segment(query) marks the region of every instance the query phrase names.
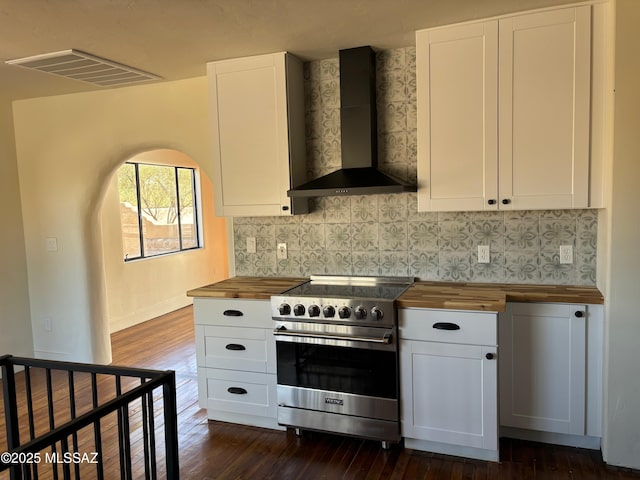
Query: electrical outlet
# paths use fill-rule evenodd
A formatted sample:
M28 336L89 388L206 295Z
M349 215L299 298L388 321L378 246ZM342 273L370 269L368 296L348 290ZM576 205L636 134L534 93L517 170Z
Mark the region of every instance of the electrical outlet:
M256 253L256 238L254 237L247 237L246 242L246 249L247 253Z
M285 243L278 243L277 246L277 259L287 259L287 244Z
M560 246L559 255L559 260L560 264L572 264L573 262L573 246L571 245L562 245Z
M478 248L478 263L490 263L490 249L489 245L479 245Z

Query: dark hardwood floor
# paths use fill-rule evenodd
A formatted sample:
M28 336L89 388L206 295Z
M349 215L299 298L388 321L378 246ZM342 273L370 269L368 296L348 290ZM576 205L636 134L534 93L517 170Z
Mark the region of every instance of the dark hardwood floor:
M380 448L381 443L325 434L305 432L302 437L296 437L292 431L282 432L218 422L208 422L205 410L199 409L197 402L197 384L192 307L187 307L112 335L113 364L143 368L175 370L177 375L178 424L181 478L188 479L422 479L640 479L640 473L607 467L602 461L601 452L506 439L500 439L500 463L485 462L415 451L396 446L387 451ZM4 431L0 431L0 445L4 445ZM120 478L111 471L106 478Z

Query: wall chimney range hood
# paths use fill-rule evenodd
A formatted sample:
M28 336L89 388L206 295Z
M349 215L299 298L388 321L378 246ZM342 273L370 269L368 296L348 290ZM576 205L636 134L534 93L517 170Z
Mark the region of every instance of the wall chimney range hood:
M308 197L346 195L386 194L418 191L417 187L395 178L378 170L376 94L375 53L370 46L364 46L339 51L340 79L340 103L342 168L329 174L295 187L287 192L288 197Z

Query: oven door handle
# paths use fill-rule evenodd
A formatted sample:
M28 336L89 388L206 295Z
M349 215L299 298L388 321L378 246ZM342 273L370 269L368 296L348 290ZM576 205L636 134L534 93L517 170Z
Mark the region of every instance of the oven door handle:
M390 344L392 340L392 332L387 332L381 337L375 337L353 336L348 335L326 334L310 333L310 332L291 330L287 330L286 327L280 327L274 330L274 335L279 336L299 337L332 340L342 340L363 342L383 344Z

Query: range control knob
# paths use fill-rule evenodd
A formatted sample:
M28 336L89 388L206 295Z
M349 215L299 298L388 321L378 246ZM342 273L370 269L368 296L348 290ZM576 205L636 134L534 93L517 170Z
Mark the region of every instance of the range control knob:
M371 315L373 320L380 320L384 317L383 312L379 307L373 307L371 310Z
M318 317L320 314L320 307L317 305L311 305L310 307L309 305L308 312L310 317Z
M350 317L351 313L350 307L344 306L340 308L338 312L340 318L343 319L347 319Z
M294 315L299 316L301 316L305 314L305 309L304 305L300 304L296 304L293 309Z
M333 306L329 305L328 305L324 307L323 312L324 317L331 318L335 316L335 309Z
M367 311L364 307L360 306L359 306L355 308L354 313L356 319L361 320L365 319L367 316Z
M289 304L285 303L282 303L278 308L279 314L282 315L288 315L291 313L291 309Z

